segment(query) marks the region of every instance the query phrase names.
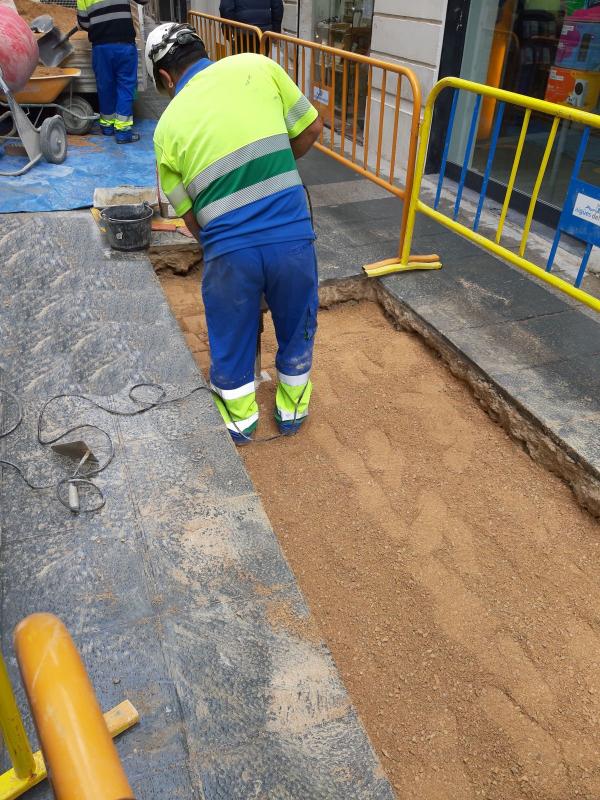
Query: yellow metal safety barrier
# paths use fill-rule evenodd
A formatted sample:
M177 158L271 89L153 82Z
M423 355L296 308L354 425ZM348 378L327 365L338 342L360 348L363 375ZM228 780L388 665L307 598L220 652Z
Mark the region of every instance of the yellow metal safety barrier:
M50 774L53 791L57 800L132 800L134 796L125 775L112 739L138 722L139 716L131 703L126 700L102 716L92 687L80 657L66 629L59 619L50 614L34 614L20 623L15 632L17 657L42 749L33 754L26 734L4 662L0 655L0 727L13 767L0 776L0 800L14 800L42 781Z
M272 32L262 34L262 52L280 64L319 111L327 129L323 131L316 148L403 200L411 197L421 108L421 89L416 75L408 68L355 52ZM441 266L438 256L414 256L401 265L400 258L408 213L408 202L404 202L398 256L364 267L369 276L412 269L435 269ZM409 123L403 126L402 116Z
M194 11L190 11L187 19L203 41L209 56L212 60L217 61L223 58L245 52L259 53L262 34L261 30L257 27L207 14Z
M600 300L548 271L525 257L530 228L539 193L561 120L579 123L589 129L600 129L600 116L571 107L560 105L453 77L441 79L433 88L425 105L416 162L415 174L406 223L406 231L401 256L401 264L408 264L411 258L410 253L417 213L421 213L552 286L596 311L600 312ZM476 99L471 126L472 131L476 130L477 115L481 98L493 98L499 104L510 104L524 109L524 116L497 228L493 240L483 235L476 230L485 194L481 195L477 214L473 229L457 220L464 175L461 181L453 219L437 210L444 170L442 166L436 201L433 208L421 199L421 188L431 131L435 102L442 91L449 88L455 90L454 109L459 89L474 94ZM544 114L553 119L534 185L517 253L500 243L522 155L531 116L533 112ZM467 143L466 162L469 156L470 143Z

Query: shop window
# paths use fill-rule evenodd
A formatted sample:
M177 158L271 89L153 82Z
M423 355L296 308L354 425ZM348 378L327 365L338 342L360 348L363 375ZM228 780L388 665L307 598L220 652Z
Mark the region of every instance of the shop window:
M597 112L600 95L600 0L471 0L461 71L461 77L530 96ZM541 189L540 199L556 207L562 207L581 135L581 126L563 121L553 151L552 159ZM551 122L547 116L533 112L523 156L517 177L516 189L527 195L532 191ZM508 106L503 118L491 178L500 183L507 182L524 113ZM489 98L482 102L476 142L470 167L473 172L484 173L498 104ZM472 97L464 97L458 109L450 153L450 161L461 164L474 101ZM600 138L595 131L590 139L582 172L588 171L589 179L600 178Z
M373 12L373 0L313 0L313 35L314 41L339 49L366 55L370 52ZM330 55L315 53L314 96L313 100L327 123L332 119L336 119L336 129L341 117L342 95L342 74L343 66L341 60ZM360 138L364 122L364 105L366 96L367 68L361 65L359 72L359 90L358 95L361 99L361 106L358 110L357 131ZM353 108L354 98L354 81L350 80L348 88L347 108Z

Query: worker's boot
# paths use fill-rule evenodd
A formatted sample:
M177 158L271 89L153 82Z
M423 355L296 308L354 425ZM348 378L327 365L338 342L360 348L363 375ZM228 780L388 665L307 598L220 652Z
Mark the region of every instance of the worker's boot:
M117 144L127 144L139 141L140 135L131 131L130 129L126 131L117 131L115 134L115 140Z
M115 132L114 126L112 125L104 125L100 123L99 125L100 131L104 136L114 136Z
M277 409L274 416L277 423L280 434L286 436L294 436L299 430L307 417L305 416L296 420L282 421Z

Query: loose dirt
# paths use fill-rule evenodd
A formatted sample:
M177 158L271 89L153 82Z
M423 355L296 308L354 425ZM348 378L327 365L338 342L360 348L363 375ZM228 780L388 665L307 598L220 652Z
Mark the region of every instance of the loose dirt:
M315 384L311 417L298 437L240 449L285 552L399 798L461 800L465 798L560 800L600 798L600 526L577 506L568 488L533 462L479 407L469 392L414 335L394 331L375 304L344 304L320 315L313 375ZM185 277L161 276L166 293L201 368L207 370L209 356L197 272ZM261 435L270 432L274 384L260 385ZM264 366L273 374L274 337L269 324L264 339Z
M47 67L40 65L38 65L32 74L32 78L55 77L64 75L64 70L59 67Z

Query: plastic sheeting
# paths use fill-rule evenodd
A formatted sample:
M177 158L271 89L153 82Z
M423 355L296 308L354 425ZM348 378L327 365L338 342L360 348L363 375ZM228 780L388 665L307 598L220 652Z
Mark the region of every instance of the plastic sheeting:
M141 135L140 141L126 145L118 145L112 137L101 136L69 137L67 160L61 165L50 164L42 160L21 177L0 177L0 213L70 210L92 206L95 187L113 187L125 185L151 186L156 184L155 159L152 140L156 120L144 120L135 125L135 131ZM0 171L10 171L18 169L26 163L26 158L4 155L0 159Z

